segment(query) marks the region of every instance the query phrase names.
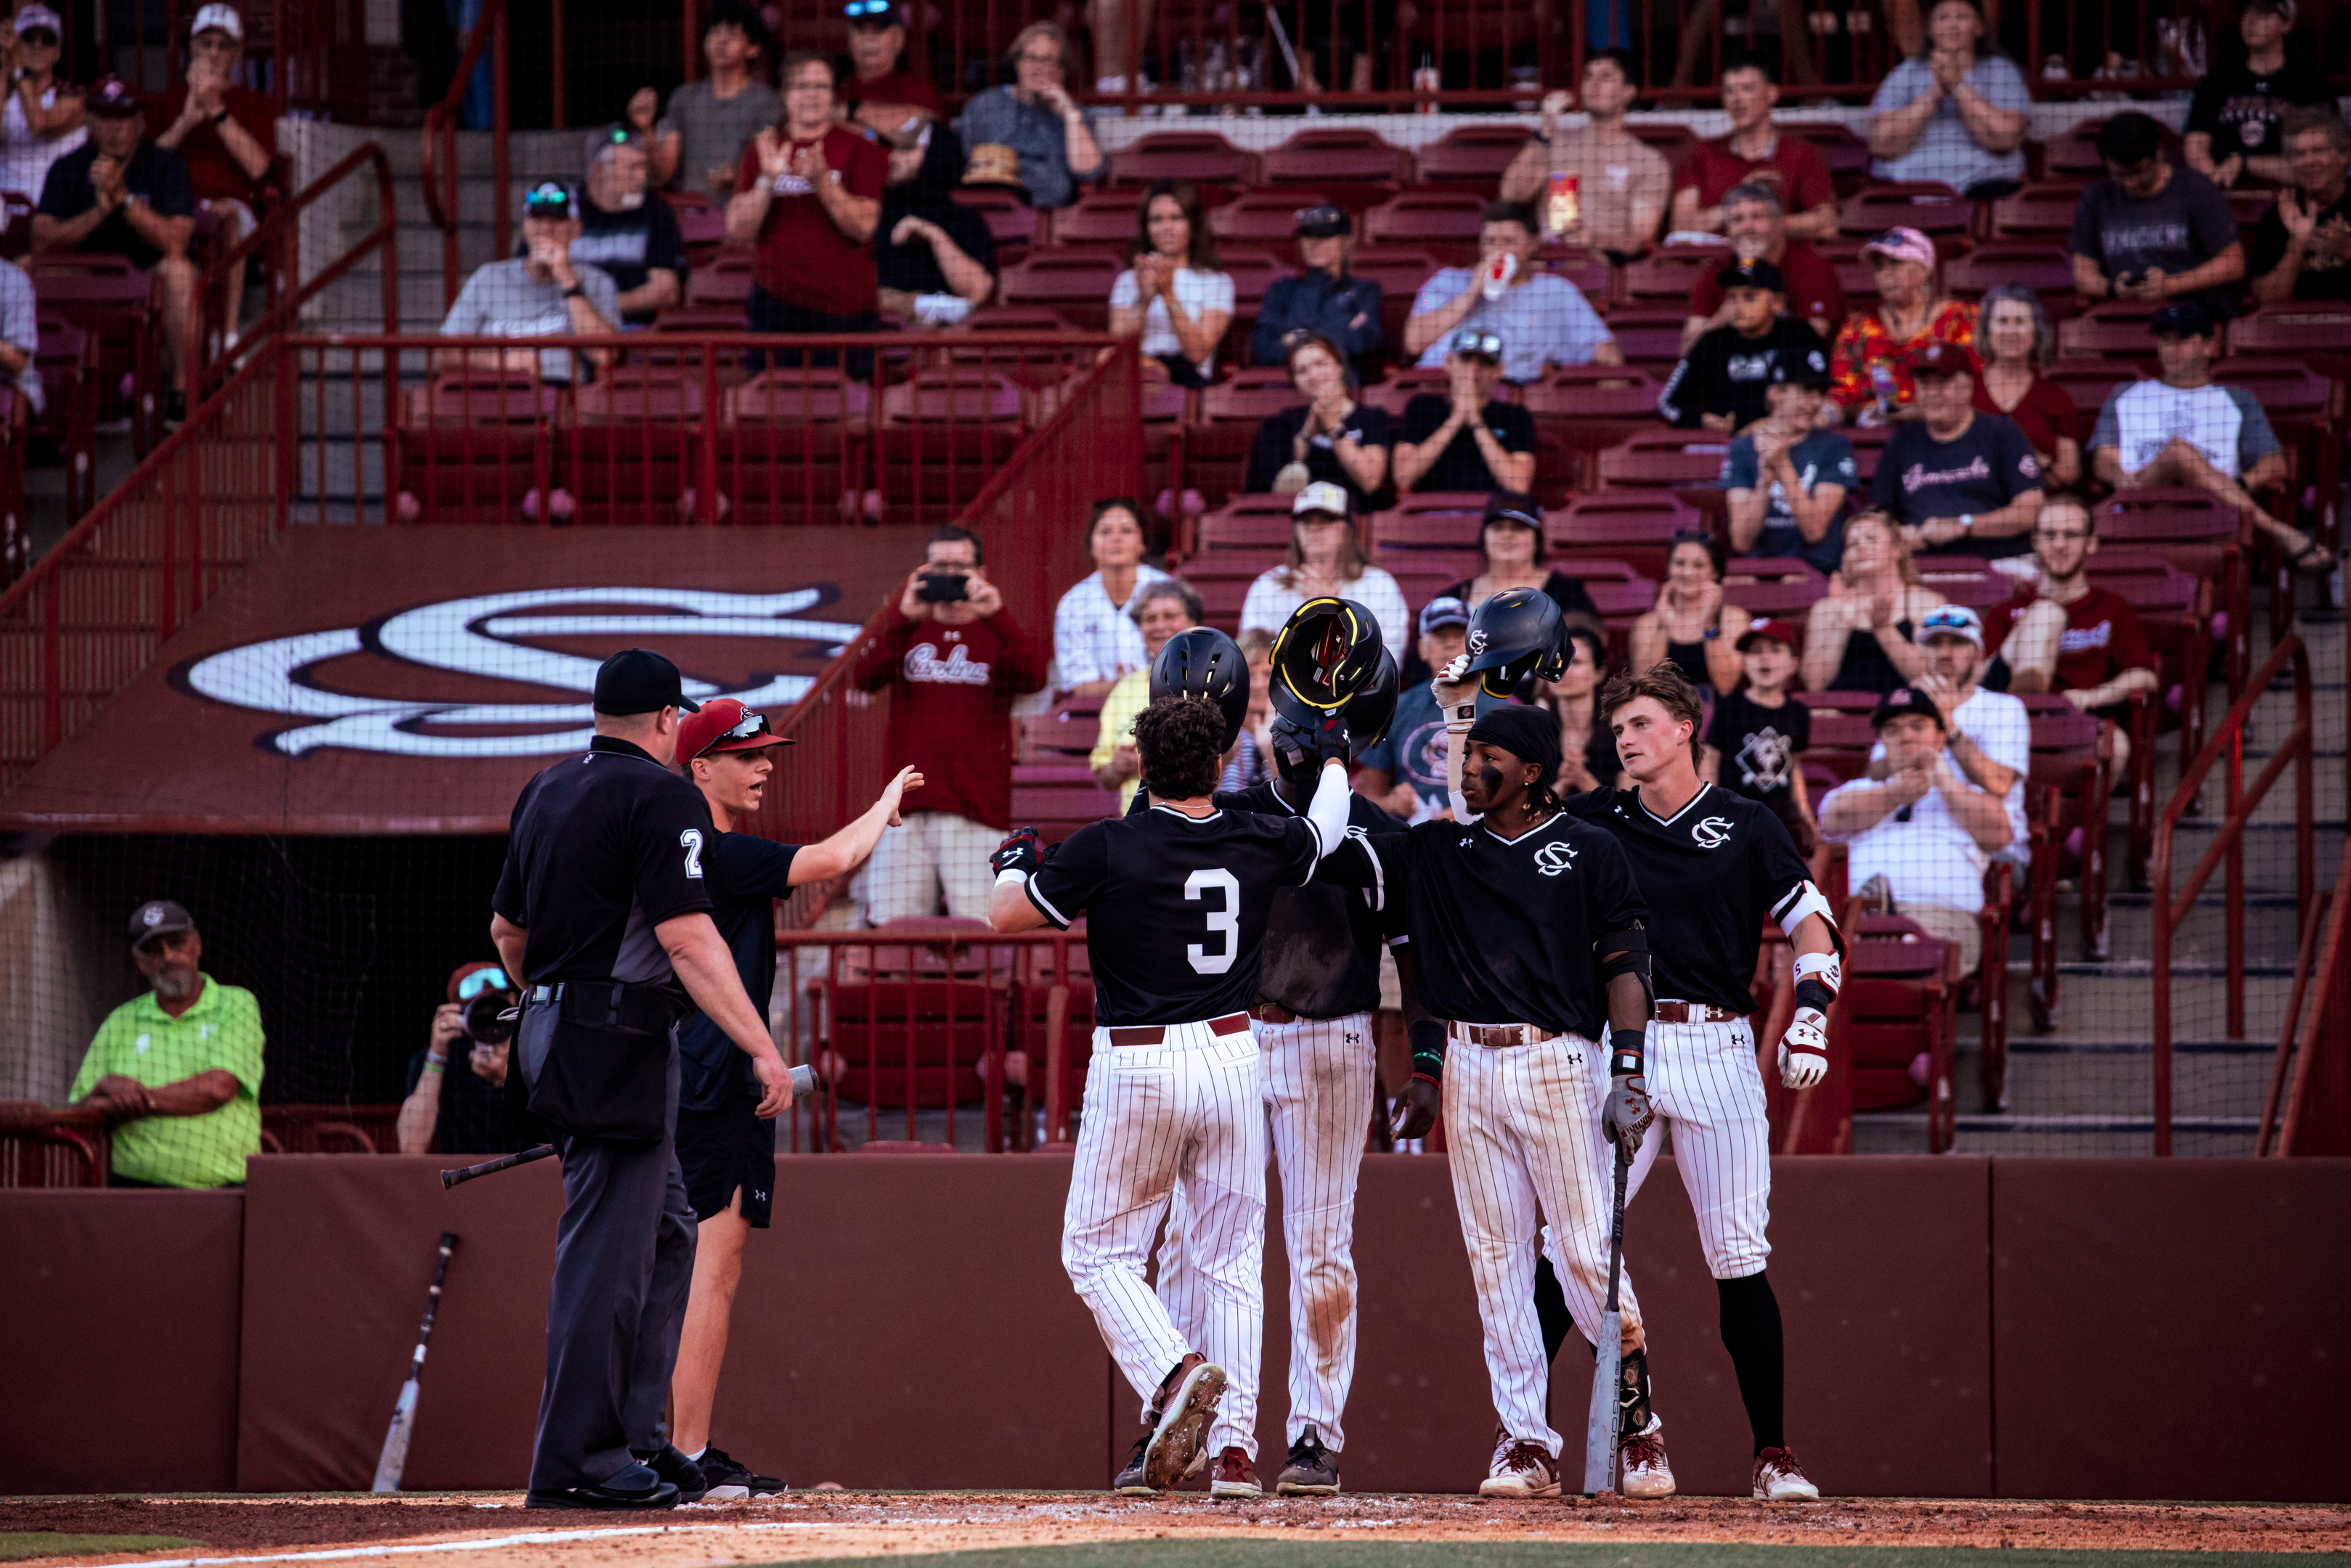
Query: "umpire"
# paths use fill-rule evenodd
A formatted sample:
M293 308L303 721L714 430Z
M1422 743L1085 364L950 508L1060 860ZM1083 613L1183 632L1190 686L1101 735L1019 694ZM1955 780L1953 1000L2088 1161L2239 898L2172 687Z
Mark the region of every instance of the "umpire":
M699 1007L749 1058L764 1092L758 1113L771 1118L790 1103L789 1071L743 987L713 919L701 862L713 828L702 794L672 770L682 711L694 711L673 663L653 652L628 649L601 665L593 692L595 737L589 750L540 771L523 789L513 813L509 852L493 898L492 936L509 973L528 984L513 1075L531 1113L549 1127L561 1161L566 1200L549 1305L547 1369L526 1507L606 1509L666 1508L699 1498L707 1486L698 1469L668 1442L664 1415L693 1267L695 1225L674 1148L680 1082L674 1028L690 1006Z

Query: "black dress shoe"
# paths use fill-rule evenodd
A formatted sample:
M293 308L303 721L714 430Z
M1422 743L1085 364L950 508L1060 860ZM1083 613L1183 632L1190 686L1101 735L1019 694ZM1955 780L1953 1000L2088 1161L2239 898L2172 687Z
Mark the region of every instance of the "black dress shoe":
M641 1465L650 1467L661 1479L676 1487L680 1505L699 1501L709 1490L710 1483L701 1467L673 1444L666 1446L657 1453L635 1455Z
M548 1490L533 1490L527 1494L525 1508L619 1511L674 1508L679 1502L679 1489L644 1464L632 1464L599 1484Z

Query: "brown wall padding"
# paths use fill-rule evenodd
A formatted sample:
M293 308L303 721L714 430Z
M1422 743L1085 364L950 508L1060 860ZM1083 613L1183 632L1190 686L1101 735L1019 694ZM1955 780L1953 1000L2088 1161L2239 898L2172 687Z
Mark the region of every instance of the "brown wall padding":
M2004 1160L1994 1163L1991 1193L1998 1479L2002 1496L2232 1499L2341 1502L2351 1496L2344 1413L2351 1408L2351 1160Z
M0 1319L11 1348L6 1419L0 1421L0 1472L12 1493L223 1490L235 1487L239 1365L239 1260L243 1199L236 1192L12 1190L0 1195Z

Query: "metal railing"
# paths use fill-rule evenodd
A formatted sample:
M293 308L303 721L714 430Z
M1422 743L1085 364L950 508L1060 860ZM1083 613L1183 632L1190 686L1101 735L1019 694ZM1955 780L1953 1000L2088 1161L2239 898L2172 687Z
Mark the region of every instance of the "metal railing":
M2332 887L2319 896L2303 923L2293 989L2281 1030L2279 1048L2264 1104L2255 1154L2262 1155L2336 1155L2351 1154L2351 956L2345 952L2346 905L2342 894L2351 875L2351 843L2347 843Z
M2288 635L2252 675L2182 777L2157 825L2150 868L2154 1154L2161 1157L2172 1152L2173 946L2199 894L2216 871L2224 871L2226 1037L2241 1040L2246 1034L2244 833L2254 811L2291 764L2294 769L2296 931L2308 931L2314 902L2314 794L2313 692L2309 653L2299 635ZM2241 779L2245 727L2257 705L2281 674L2292 670L2295 720L2248 789ZM2226 758L2221 809L2210 843L2176 890L2171 874L2175 836L2181 818L2199 799L2208 775Z
M494 256L504 257L511 249L511 196L509 189L509 134L508 31L506 0L485 0L475 26L468 35L451 84L442 101L427 110L420 143L422 189L428 218L442 232L444 247L444 308L455 302L460 285L458 238L460 190L457 129L466 87L487 49L491 66L493 192L490 218ZM555 54L557 79L560 80L562 53L559 46Z

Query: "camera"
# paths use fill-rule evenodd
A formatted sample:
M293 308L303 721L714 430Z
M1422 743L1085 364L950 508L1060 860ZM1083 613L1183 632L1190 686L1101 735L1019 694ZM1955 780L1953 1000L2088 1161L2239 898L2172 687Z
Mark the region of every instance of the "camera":
M967 598L967 576L960 573L926 573L916 590L916 598L921 601L932 603L964 602Z
M515 998L510 992L490 989L482 991L463 1004L462 1022L465 1033L471 1040L485 1045L496 1046L508 1043L516 1034L517 1025L514 1019L504 1016L515 1009Z

